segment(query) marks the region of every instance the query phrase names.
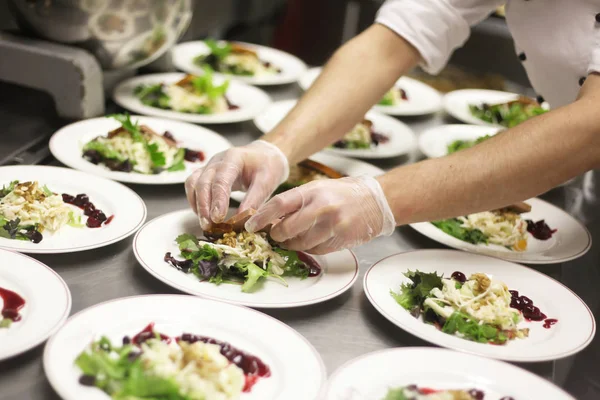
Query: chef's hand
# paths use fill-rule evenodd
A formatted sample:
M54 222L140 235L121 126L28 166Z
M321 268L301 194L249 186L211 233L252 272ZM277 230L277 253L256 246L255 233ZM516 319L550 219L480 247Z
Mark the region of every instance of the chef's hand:
M258 208L289 175L289 165L286 157L274 144L259 140L242 147L231 148L212 157L206 166L194 172L185 182L185 187L187 198L194 212L199 215L202 228L206 229L210 227L211 222L218 223L224 220L228 211L231 191L240 190L247 190L246 196L240 207L240 212L250 208Z
M274 197L260 208L255 215L246 222L245 228L251 232L256 232L273 223L270 233L273 240L281 243L286 248L293 250L302 250L314 254L323 254L338 250L355 247L378 236L391 234L395 227L395 219L379 183L374 178L364 176L355 178L345 178L333 180L317 180Z

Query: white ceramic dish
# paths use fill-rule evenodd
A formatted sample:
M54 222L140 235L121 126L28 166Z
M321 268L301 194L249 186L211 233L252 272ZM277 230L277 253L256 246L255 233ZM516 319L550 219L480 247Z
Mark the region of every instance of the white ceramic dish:
M170 84L174 83L186 76L182 73L160 73L133 77L122 82L114 89L113 98L116 103L125 108L141 114L203 124L219 124L239 122L250 120L263 111L271 100L265 92L257 88L237 81L231 81L227 92L227 96L231 103L240 108L217 114L200 114L186 113L162 109L145 105L134 95L134 89L138 86L144 84L157 84L161 83ZM223 82L224 78L214 77L217 83Z
M429 222L417 223L409 225L414 229L433 240L453 248L470 252L488 255L511 261L529 264L546 264L561 263L581 257L591 248L592 240L591 235L585 226L563 210L549 203L537 198L533 198L525 201L532 206L531 212L522 214L522 218L535 221L544 220L553 229L558 229L549 240L544 241L536 239L529 233L527 249L521 252L514 251L498 245L490 244L472 244L461 240L449 235Z
M421 134L418 141L419 147L422 153L429 158L433 158L442 157L448 154L447 147L456 140L470 141L474 141L479 138L488 135L492 136L498 133L502 129L491 127L487 127L475 125L452 124L454 125L444 125L429 129Z
M227 75L216 73L214 74L223 76L250 84L263 86L287 84L292 83L297 81L307 68L303 61L296 57L283 51L268 47L249 43L237 42L233 42L255 51L261 61L268 62L282 71L276 74L257 76L243 76ZM193 74L202 74L204 69L194 63L194 58L200 55L204 55L209 54L210 50L203 41L191 41L178 44L172 49L173 57L173 63L179 69L185 72Z
M42 263L30 257L17 253L0 249L0 287L15 293L25 300L25 304L20 311L21 321L13 322L9 328L0 328L0 360L4 360L22 353L42 343L62 325L69 315L71 308L71 295L67 285L58 274ZM2 298L0 298L0 310L4 305Z
M98 136L106 136L108 132L119 127L120 123L111 118L102 117L80 121L63 127L52 136L49 146L52 153L60 162L72 168L122 182L153 185L183 183L194 170L206 164L214 155L231 147L231 143L226 139L215 132L199 126L187 123L164 119L140 116L132 116L132 121L137 122L141 125L146 125L161 135L167 130L173 135L181 147L203 152L205 156L205 162L185 162L187 168L183 171L171 172L164 172L154 175L113 171L102 165L95 165L82 157L84 145Z
M382 113L397 116L414 116L431 114L442 110L442 96L437 90L426 84L414 79L406 77L402 77L396 82L395 86L403 89L406 91L408 99L397 105L391 106L375 105L373 109ZM307 90L320 75L322 68L310 68L299 80L299 84L302 89Z
M532 269L495 258L482 256L451 250L418 250L388 257L374 264L366 273L364 279L364 288L367 298L382 315L399 327L416 336L439 346L492 358L516 362L539 362L560 359L581 351L592 341L596 328L594 318L589 308L579 297L564 285L545 275ZM557 319L557 323L548 329L543 327L544 322L524 321L519 324L519 328L530 328L529 338L511 340L504 345L497 345L473 342L442 332L433 326L413 317L410 313L399 305L390 294L390 291L399 292L402 283L411 282L402 274L408 270L442 274L447 278L455 271L463 272L467 277L474 273L483 273L503 281L511 290L515 290L531 299L547 317Z
M318 353L306 339L288 326L273 318L250 309L184 295L148 295L113 300L93 306L75 315L48 341L44 353L44 371L54 390L65 400L107 400L111 398L99 389L80 385L78 381L81 373L74 364L76 357L91 342L103 335L118 343L124 335L130 335L138 332L151 322L155 323L155 330L170 336L177 336L184 332L207 336L229 343L238 348L258 357L270 367L271 376L259 380L249 393L243 393L239 400L286 400L294 398L314 400L326 378L325 367Z
M412 152L416 147L417 141L416 136L412 130L407 125L392 117L374 111L370 111L364 116L372 122L374 131L388 137L389 141L367 149L345 149L330 147L323 150L323 152L334 154L341 156L368 159L380 159L400 156ZM296 105L296 100L287 100L273 103L262 113L253 120L255 124L264 134L273 129L291 110Z
M485 393L485 400L499 400L510 397L516 399L537 399L576 400L559 388L548 381L530 372L507 363L467 354L436 348L405 347L384 350L364 355L348 362L332 374L328 382L323 399L330 400L383 400L390 388L404 387L414 384L421 388L466 390L477 389Z
M9 183L14 180L18 180L22 182L37 181L56 193L66 193L74 196L81 193L87 194L94 205L105 213L107 217L115 215L110 224L95 228L65 226L55 233L43 232L44 238L40 243L0 238L0 248L29 253L58 254L87 250L102 247L119 241L135 233L145 221L147 212L144 202L135 192L121 184L110 180L82 172L65 168L45 166L9 166L0 168L0 187ZM81 210L73 206L74 212L83 214ZM86 217L82 217L82 222L86 222Z
M240 285L228 284L217 285L207 282L201 282L196 276L179 271L164 261L165 253L171 252L177 259L180 253L174 238L183 233L190 233L200 237L202 232L196 215L190 210L181 210L158 217L146 224L135 237L133 247L136 258L149 273L170 286L187 293L210 299L218 300L230 303L260 308L292 308L322 302L340 295L351 288L358 276L358 262L353 253L348 250L313 257L323 270L319 276L304 279L289 277L285 278L289 286L285 286L279 281L267 280L250 293L242 293Z

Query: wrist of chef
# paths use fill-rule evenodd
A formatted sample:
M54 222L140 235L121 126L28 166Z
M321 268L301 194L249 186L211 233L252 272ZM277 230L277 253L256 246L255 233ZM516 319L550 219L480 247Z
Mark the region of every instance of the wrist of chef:
M374 223L380 222L380 229L379 233L375 232L377 236L389 236L394 232L396 225L395 218L387 199L383 188L377 179L369 176L362 176L358 178L359 184L369 191L373 200L373 206L378 210L375 214L379 220Z

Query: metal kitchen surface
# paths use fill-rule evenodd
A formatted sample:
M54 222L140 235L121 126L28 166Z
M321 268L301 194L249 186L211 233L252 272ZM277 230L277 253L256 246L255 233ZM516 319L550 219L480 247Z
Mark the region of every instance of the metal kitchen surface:
M295 309L269 310L265 312L279 319L298 331L312 343L324 359L329 374L347 361L369 352L386 348L406 346L431 346L391 324L372 307L363 293L362 278L366 270L375 262L388 255L409 250L442 247L407 227L401 227L391 237L379 238L354 250L360 262L360 276L353 288L342 296L321 304ZM70 287L73 298L72 314L101 302L127 296L155 293L178 293L145 272L135 259L129 238L108 247L76 254L35 256L60 274ZM0 133L0 157L3 163L57 163L47 156L45 141L57 128L69 122L56 118L51 100L40 93L0 83L0 119L2 126ZM519 365L557 383L580 400L600 399L600 340L596 338L587 349L574 357L547 363ZM0 400L45 399L58 399L44 376L42 365L43 345L24 354L0 363ZM595 313L600 312L600 282L598 248L596 244L587 255L575 261L553 266L536 266L535 268L560 280L581 296ZM183 184L157 188L152 186L128 185L144 199L148 208L148 220L167 212L187 207ZM598 211L582 207L583 198L575 183L569 187L555 190L542 197L569 211L575 204L582 213L577 216L586 219L595 241L600 242L600 230L594 222ZM259 133L251 123L213 127L235 145L245 144L258 137ZM446 122L442 115L410 119L406 121L418 134L427 128ZM297 97L301 93L294 85L269 91L275 101ZM377 163L381 168L390 169L397 165L416 161L420 155L416 153L406 157ZM116 107L110 103L107 112L117 111Z

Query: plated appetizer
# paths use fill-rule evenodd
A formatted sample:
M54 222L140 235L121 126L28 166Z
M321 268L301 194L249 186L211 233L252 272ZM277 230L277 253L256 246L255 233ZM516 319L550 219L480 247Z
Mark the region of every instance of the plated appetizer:
M395 106L401 103L408 100L407 92L403 89L395 86L390 89L378 103L378 105L385 106Z
M203 41L211 52L199 55L194 58L194 64L200 67L208 66L218 73L252 77L274 75L281 73L281 69L267 61L261 60L257 52L252 49L239 44L227 42L219 42L210 39Z
M54 233L58 232L61 228L67 225L77 228L98 228L111 222L114 216L108 217L90 201L87 195L81 194L74 196L67 194L60 195L52 191L46 186L42 186L36 181L21 182L16 180L0 189L0 237L38 243L43 240L42 232L48 231ZM82 214L88 217L84 224L82 221Z
M547 112L541 105L534 100L524 96L520 96L517 100L513 100L508 102L497 104L469 104L470 113L475 117L487 123L500 125L509 128L511 128L531 118Z
M82 372L79 383L86 386L94 386L102 390L116 400L135 399L208 400L238 400L243 392L249 392L258 381L271 375L269 367L258 358L234 347L230 344L209 337L186 333L174 338L155 331L152 322L133 337L125 336L117 346L104 336L90 344L75 360L75 364Z
M90 141L83 146L83 158L96 165L103 165L112 171L129 172L144 174L158 174L164 172L175 172L185 170L185 162L204 162L205 156L202 151L192 150L179 146L174 135L167 131L160 135L145 125L139 125L136 120L135 124L130 118L129 114L118 114L109 116L122 123L120 127L111 131L105 136L99 136Z
M249 233L243 229L244 222L252 215L253 210L236 216L222 224L214 224L211 231L204 232L205 237L199 238L190 234L182 234L175 239L179 247L181 255L185 260L178 260L169 252L165 254L164 260L172 266L185 273L192 273L201 280L216 284L228 283L241 284L241 292L251 292L260 280L271 277L279 280L287 287L287 283L284 277L297 277L303 279L320 275L321 269L313 259L303 253L283 249L270 239L266 232Z
M484 400L485 396L484 392L478 389L462 390L438 390L429 388L419 387L416 385L407 385L407 386L390 389L387 394L382 400ZM514 399L506 397L501 400L512 400Z
M375 132L373 126L373 122L366 118L358 124L340 140L333 144L333 147L344 149L369 149L373 147L377 147L380 143L385 143L389 141L388 137L382 134Z
M456 140L451 143L447 146L447 154L451 154L461 150L467 149L472 147L492 137L491 135L487 135L479 137L475 140Z
M509 290L505 283L482 273L476 273L467 278L461 271L455 271L449 279L435 273L426 273L418 271L409 271L404 274L412 282L402 284L399 292L390 291L391 295L401 307L407 310L416 318L422 317L424 322L432 324L442 332L475 342L502 345L511 340L529 337L529 328L519 328L519 324L525 320L532 321L544 321L544 327L549 328L558 321L554 319L549 319L534 304L532 300L525 296L520 296L518 292Z
M229 86L229 81L225 81L219 85L214 82L213 74L210 68L204 68L204 74L197 76L188 74L184 78L173 84L158 84L140 85L134 88L134 95L145 105L157 108L195 114L218 114L239 108L232 104L227 98L226 93Z
M0 287L0 298L2 301L2 308L0 311L0 329L5 328L9 328L13 322L19 322L22 317L19 311L25 306L26 302L20 295L13 291Z
M522 252L527 249L529 233L538 240L549 240L556 231L547 225L544 220L536 221L523 219L520 214L524 212L529 212L532 208L526 203L521 203L502 209L471 214L465 216L432 222L433 225L449 235L466 242L474 244L495 244L514 251Z

